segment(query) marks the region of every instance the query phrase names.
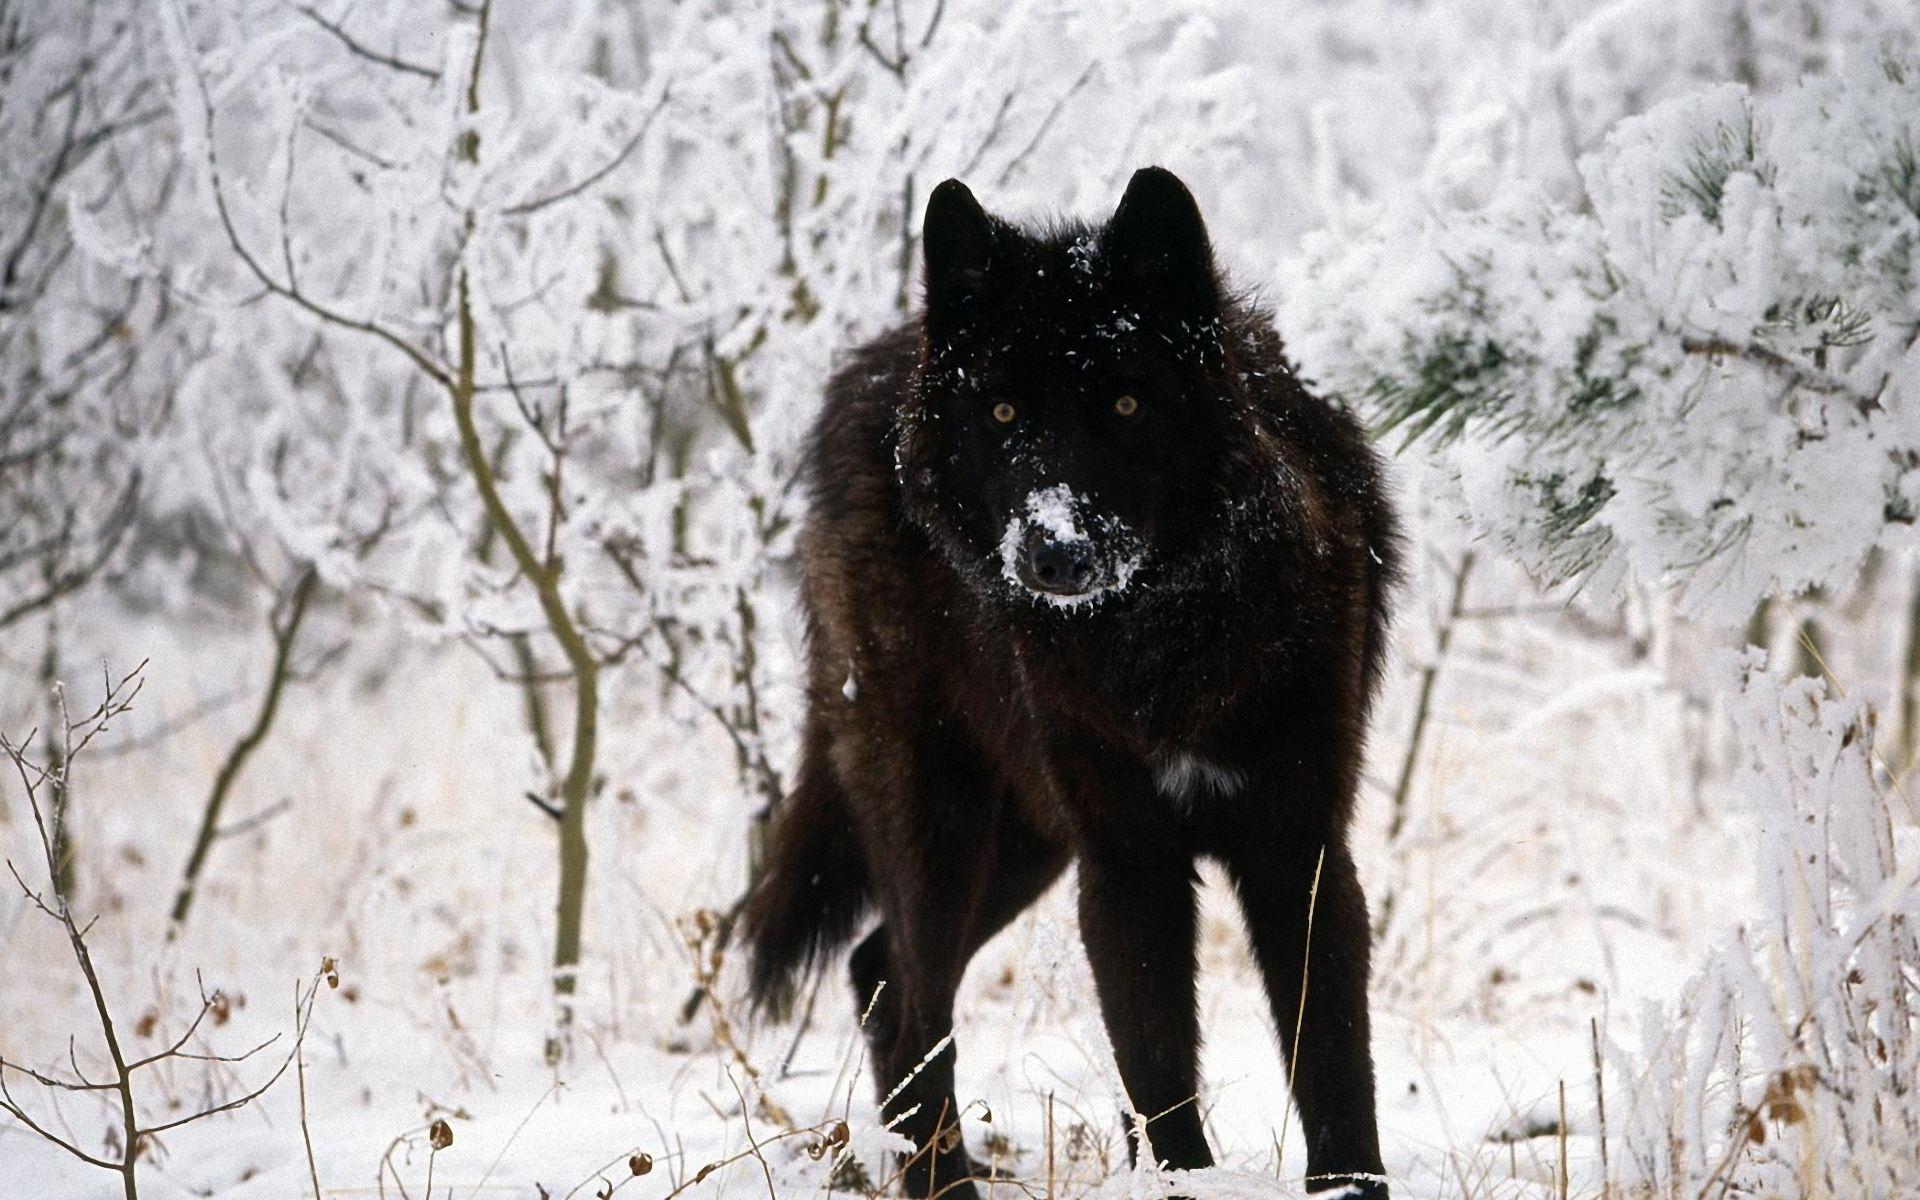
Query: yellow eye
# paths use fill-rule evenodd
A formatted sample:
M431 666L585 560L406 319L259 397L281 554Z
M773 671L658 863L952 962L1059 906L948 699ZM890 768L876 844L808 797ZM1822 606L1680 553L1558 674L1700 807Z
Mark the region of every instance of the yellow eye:
M1013 405L1007 402L1003 401L995 404L991 411L994 419L1001 424L1010 424L1015 420L1017 413Z
M1122 395L1115 400L1113 407L1115 412L1122 417L1131 417L1138 412L1140 405L1136 398L1131 395Z

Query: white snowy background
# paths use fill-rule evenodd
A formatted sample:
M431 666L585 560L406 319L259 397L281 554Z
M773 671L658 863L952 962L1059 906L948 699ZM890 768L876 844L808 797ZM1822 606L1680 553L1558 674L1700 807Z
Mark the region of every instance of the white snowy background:
M0 729L34 766L0 779L0 993L0 1198L120 1196L123 1178L52 1143L118 1163L126 1149L119 1093L43 1086L113 1076L98 1011L57 913L67 897L128 1061L183 1044L134 1075L135 1125L152 1129L274 1084L250 1103L141 1140L134 1172L142 1196L798 1196L883 1189L892 1141L877 1125L849 986L833 971L787 1025L751 1022L718 929L748 876L756 819L791 768L799 714L795 456L836 353L901 318L914 299L919 207L940 179L961 176L996 213L1105 216L1134 167L1165 164L1195 191L1233 281L1271 302L1304 374L1385 427L1412 558L1355 837L1377 924L1373 1005L1381 1129L1395 1194L1414 1198L1920 1195L1920 823L1907 791L1920 671L1920 16L1899 0L1510 0L1110 4L927 0L0 0ZM1126 1164L1114 1073L1074 930L1069 882L985 948L966 978L956 1036L968 1144L1003 1196L1164 1195ZM1210 876L1203 949L1204 1111L1222 1168L1177 1182L1192 1196L1297 1196L1304 1156L1264 1004L1233 910ZM586 850L579 964L555 997L556 897L566 842ZM141 691L67 767L57 732L138 667ZM224 802L186 919L170 917L211 794ZM67 824L55 882L27 785Z

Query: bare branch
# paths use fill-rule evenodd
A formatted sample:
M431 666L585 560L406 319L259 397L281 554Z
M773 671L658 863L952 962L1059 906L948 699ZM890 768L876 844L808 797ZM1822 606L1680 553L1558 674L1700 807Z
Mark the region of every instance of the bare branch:
M118 551L124 536L131 526L141 488L141 475L136 471L130 475L128 484L101 525L95 553L83 562L63 570L56 569L49 580L34 594L0 611L0 630L50 605L83 587L107 567Z
M27 1127L31 1131L82 1161L94 1166L116 1171L121 1171L121 1165L91 1155L37 1123L16 1102L6 1084L4 1071L0 1071L0 1108Z
M291 809L292 801L287 797L283 797L256 813L216 829L213 835L216 841L245 835L264 826Z
M311 6L301 5L297 10L309 18L334 37L350 52L359 57L393 70L418 76L437 83L440 78L440 71L375 51L359 42L346 32L340 23L328 20Z
M313 1145L307 1117L307 1104L302 1039L295 1039L294 1052L298 1089L299 1117L314 1200L322 1200ZM300 1024L301 1012L301 998L298 983L294 988L294 1010L296 1025ZM323 961L323 974L327 973L331 964Z
M214 998L203 995L202 1002L199 1010L184 1033L171 1046L160 1052L129 1064L128 1071L137 1070L178 1053L197 1030L204 1019L214 1006Z
M110 1083L98 1083L87 1081L82 1076L79 1082L63 1079L45 1074L0 1056L0 1071L10 1069L24 1074L43 1086L60 1090L79 1092L113 1090L118 1084Z
M1030 155L1038 148L1065 107L1084 87L1091 79L1100 64L1096 61L1089 63L1064 93L1056 100L1038 126L1029 142L1010 160L997 179L998 186L1005 186Z
M65 895L56 890L50 902L27 886L10 860L7 866L32 904L61 925L92 1002L95 1018L113 1068L111 1081L95 1083L80 1070L71 1037L67 1054L79 1083L0 1060L0 1109L34 1133L86 1163L120 1175L126 1200L138 1200L137 1166L146 1138L252 1102L278 1081L299 1053L323 971L316 974L301 1004L296 984L296 1026L293 1045L285 1059L260 1084L226 1101L152 1127L141 1126L135 1095L136 1071L172 1059L222 1064L244 1062L281 1039L278 1033L236 1055L184 1050L220 999L201 988L202 1005L184 1032L162 1051L130 1061L122 1049L117 1025L86 941L94 923L78 924ZM117 680L105 674L102 699L93 710L76 720L67 712L64 689L56 688L62 734L57 770L29 762L25 753L31 737L19 746L0 734L0 750L12 763L24 787L49 875L57 877L59 866L39 792L43 784L52 784L56 801L77 758L114 718L130 710L143 685L145 662ZM10 1068L53 1090L112 1094L118 1101L118 1161L90 1154L40 1124L13 1098L6 1074Z
M235 783L253 753L268 735L276 718L282 693L291 675L292 656L298 633L317 584L317 570L311 563L302 566L287 598L285 620L271 619L273 650L267 685L252 725L230 751L219 769L203 811L201 823L170 916L170 935L177 933L189 915L200 875L217 835L220 816Z
M575 183L541 198L512 206L504 210L504 214L510 216L523 216L572 198L592 187L621 166L645 138L658 116L669 103L671 96L670 88L664 88L658 101L643 120L640 127L606 164Z
M221 228L232 250L265 292L286 299L329 325L362 333L377 339L400 351L420 370L442 387L450 390L454 384L450 373L412 343L373 321L348 316L314 300L290 282L283 283L271 275L240 237L227 201L216 148L215 115L210 91L196 64L193 74L201 104L210 186Z
M310 1020L312 1005L321 980L317 974L308 988L305 1004L300 1013L289 1052L270 1076L258 1086L239 1096L220 1104L159 1125L144 1128L139 1131L142 1136L150 1136L244 1106L262 1095L276 1083L293 1063L305 1036Z
M282 1033L276 1033L238 1054L232 1055L203 1054L176 1050L169 1053L166 1057L183 1060L218 1063L237 1063L247 1061L280 1040Z

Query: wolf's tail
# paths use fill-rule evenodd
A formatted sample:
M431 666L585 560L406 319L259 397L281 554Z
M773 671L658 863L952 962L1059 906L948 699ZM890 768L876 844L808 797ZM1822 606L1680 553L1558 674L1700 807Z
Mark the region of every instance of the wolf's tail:
M807 754L797 784L774 817L762 870L742 912L743 931L750 951L750 994L756 1010L783 1013L800 978L818 968L824 958L850 941L870 901L870 880L856 839L848 801L822 755Z

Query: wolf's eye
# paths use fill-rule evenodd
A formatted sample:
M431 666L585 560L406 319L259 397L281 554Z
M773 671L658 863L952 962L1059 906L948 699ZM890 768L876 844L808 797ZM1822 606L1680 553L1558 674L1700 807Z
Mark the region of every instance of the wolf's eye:
M1137 399L1131 395L1123 394L1116 399L1113 405L1114 412L1123 417L1132 417L1139 411L1140 405Z
M1001 424L1010 424L1016 419L1017 411L1013 405L1002 400L993 406L991 413L995 421Z

